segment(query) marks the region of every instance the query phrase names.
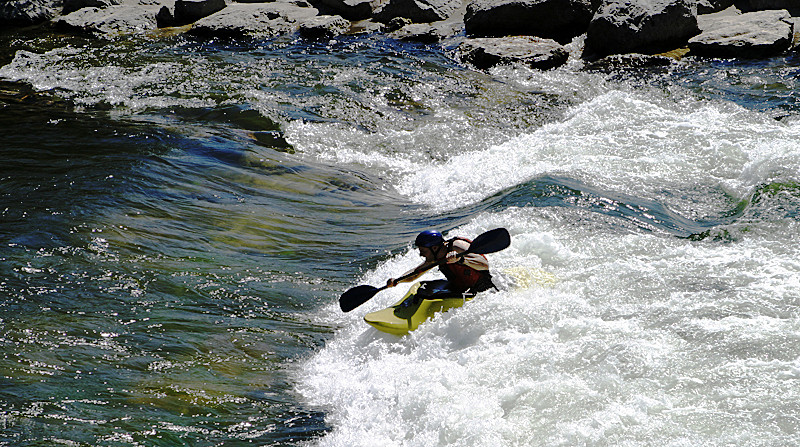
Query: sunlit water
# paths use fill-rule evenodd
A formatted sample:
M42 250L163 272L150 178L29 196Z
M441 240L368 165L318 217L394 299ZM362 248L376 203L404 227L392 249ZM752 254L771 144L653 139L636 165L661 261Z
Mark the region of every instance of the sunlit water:
M779 446L800 444L800 221L800 118L796 57L759 62L687 61L663 69L606 72L585 69L578 60L550 73L507 67L480 74L451 61L452 41L440 49L361 35L319 45L289 38L271 42L202 42L178 36L100 43L65 36L3 35L9 53L0 72L4 85L0 101L0 295L0 445L70 445L569 446ZM512 232L512 247L489 257L501 287L429 322L403 339L378 332L363 323L362 315L397 301L405 287L387 290L347 315L339 311L337 297L358 283L380 285L420 262L409 244L416 232L431 227L470 237L500 226Z

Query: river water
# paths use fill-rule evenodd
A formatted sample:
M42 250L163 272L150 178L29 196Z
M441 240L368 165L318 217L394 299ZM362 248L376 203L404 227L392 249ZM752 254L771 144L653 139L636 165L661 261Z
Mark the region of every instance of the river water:
M0 445L171 446L301 445L322 446L783 446L800 444L800 59L796 56L761 61L691 61L653 69L590 70L577 60L549 73L505 66L482 74L453 62L455 40L440 48L361 35L316 44L288 37L268 42L211 42L167 35L106 42L28 31L1 34L0 155ZM358 284L380 285L420 262L410 243L417 232L432 227L469 238L499 226L511 231L512 247L488 257L502 287L434 319L403 339L378 332L362 322L363 315L399 300L406 287L388 289L347 315L338 310L338 295Z

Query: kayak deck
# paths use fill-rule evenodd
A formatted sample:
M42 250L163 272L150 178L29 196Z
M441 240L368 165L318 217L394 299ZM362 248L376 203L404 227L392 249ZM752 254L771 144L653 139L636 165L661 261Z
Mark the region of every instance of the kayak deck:
M452 308L460 307L473 297L455 293L446 289L447 281L438 280L415 283L401 300L387 308L366 314L364 320L378 330L395 335L402 336L416 329L422 323L433 317L437 313L446 311Z

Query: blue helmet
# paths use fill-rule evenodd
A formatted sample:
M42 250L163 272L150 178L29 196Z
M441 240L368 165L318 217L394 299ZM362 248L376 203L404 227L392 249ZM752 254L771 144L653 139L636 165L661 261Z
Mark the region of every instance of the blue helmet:
M419 247L426 247L428 248L444 244L444 239L441 233L435 230L427 230L418 234L415 241L415 245Z

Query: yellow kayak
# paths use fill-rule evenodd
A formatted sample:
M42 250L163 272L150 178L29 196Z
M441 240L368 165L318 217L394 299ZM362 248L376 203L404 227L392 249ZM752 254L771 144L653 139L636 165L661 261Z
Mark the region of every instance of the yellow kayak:
M452 308L460 307L473 296L464 297L461 293L455 293L447 289L447 281L442 280L416 282L401 300L388 308L366 314L364 320L378 330L398 336L403 336L416 329L420 324L433 317L436 313L446 311Z

